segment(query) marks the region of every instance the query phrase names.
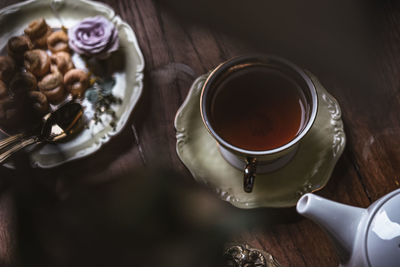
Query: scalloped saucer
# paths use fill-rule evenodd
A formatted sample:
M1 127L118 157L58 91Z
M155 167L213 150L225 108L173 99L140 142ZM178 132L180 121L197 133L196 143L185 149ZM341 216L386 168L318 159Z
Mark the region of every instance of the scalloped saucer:
M195 80L186 99L176 114L175 123L177 143L176 147L178 156L191 173L196 181L206 184L215 190L222 199L239 208L247 209L261 207L290 207L295 205L297 201L303 194L316 191L324 187L328 181L335 165L344 149L346 140L341 117L341 111L336 99L332 97L320 83L315 76L307 72L317 89L319 103L318 112L315 122L309 133L305 136L292 160L283 167L273 172L262 174L257 174L252 194L243 191L243 173L225 161L221 155L216 142L207 131L201 119L199 102L201 89L207 77L206 73Z

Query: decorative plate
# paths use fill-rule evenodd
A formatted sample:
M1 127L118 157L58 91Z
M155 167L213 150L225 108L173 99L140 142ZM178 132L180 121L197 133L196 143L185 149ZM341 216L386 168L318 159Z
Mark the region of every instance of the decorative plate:
M109 141L111 137L119 133L123 128L142 93L143 87L143 78L144 60L135 35L131 27L120 19L110 7L104 4L85 0L39 0L19 3L0 10L0 25L4 25L0 29L0 53L5 55L7 42L10 37L22 34L25 27L32 21L42 16L52 28L70 27L85 18L99 15L103 16L113 22L118 30L120 42L120 48L107 59L101 66L109 76L104 78L111 78L112 82L109 89L114 96L121 99L121 103L111 106L115 116L108 114L101 114L100 121L96 123L93 119L93 109L88 101L84 101L85 109L85 116L87 120L87 127L75 137L63 143L49 144L29 150L33 166L44 168L54 167L63 163L90 155L100 149L103 144ZM72 59L78 68L85 68L85 62L75 53ZM5 137L4 133L0 133L0 139ZM5 166L13 167L10 163Z
M193 84L186 99L178 111L175 120L177 143L176 148L179 157L189 170L196 181L206 184L215 190L222 199L239 208L247 209L261 207L290 207L295 205L297 201L303 194L321 189L326 185L337 161L344 149L346 140L342 122L340 108L337 102L326 90L312 74L308 73L317 89L319 104L317 116L313 127L300 144L295 156L289 163L280 169L266 174L257 174L252 194L243 191L243 173L225 161L221 155L216 142L207 131L203 124L200 113L200 94L202 86L208 75L201 75Z

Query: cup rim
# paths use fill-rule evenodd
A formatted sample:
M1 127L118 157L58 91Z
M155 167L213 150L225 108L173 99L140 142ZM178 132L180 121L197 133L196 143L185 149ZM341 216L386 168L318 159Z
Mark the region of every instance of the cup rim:
M232 151L249 156L260 156L276 154L288 149L295 145L308 133L315 121L318 108L318 94L315 86L310 77L300 68L296 65L285 59L274 55L263 55L238 56L228 60L220 64L214 69L209 74L201 89L200 102L200 112L203 123L208 131L217 141L221 145ZM312 105L311 113L308 122L299 134L289 142L283 145L273 149L259 151L253 150L249 150L238 147L231 144L226 141L217 134L213 128L206 113L205 96L208 92L211 84L222 74L228 69L239 64L254 62L268 62L270 61L275 61L287 66L301 77L306 84L310 92Z

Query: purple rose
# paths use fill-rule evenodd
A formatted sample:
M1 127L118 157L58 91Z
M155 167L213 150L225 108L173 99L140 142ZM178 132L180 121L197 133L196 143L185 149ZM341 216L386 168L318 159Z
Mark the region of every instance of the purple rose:
M68 30L69 41L69 45L71 49L78 53L83 55L92 56L102 59L107 58L110 54L112 52L117 50L119 45L118 32L113 23L101 16L97 16L84 19L79 23Z

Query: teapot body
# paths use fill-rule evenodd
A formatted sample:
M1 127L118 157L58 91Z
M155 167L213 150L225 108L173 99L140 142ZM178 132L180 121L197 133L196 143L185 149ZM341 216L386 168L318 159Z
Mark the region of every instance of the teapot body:
M312 194L306 194L297 202L297 211L301 214L311 219L321 226L329 234L335 245L339 254L341 263L340 266L347 267L359 267L363 266L368 267L391 267L400 266L400 188L386 195L375 202L368 209L363 209L342 204L331 201Z

